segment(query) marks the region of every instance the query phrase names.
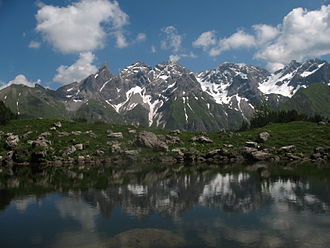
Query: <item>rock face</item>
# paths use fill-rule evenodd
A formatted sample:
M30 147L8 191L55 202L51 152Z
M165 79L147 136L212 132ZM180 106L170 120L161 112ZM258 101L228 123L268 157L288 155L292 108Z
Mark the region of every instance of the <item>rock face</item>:
M156 151L160 151L167 152L169 149L167 144L161 140L159 139L157 135L151 132L145 131L143 131L138 134L136 138L136 144L140 146L145 147L151 148Z

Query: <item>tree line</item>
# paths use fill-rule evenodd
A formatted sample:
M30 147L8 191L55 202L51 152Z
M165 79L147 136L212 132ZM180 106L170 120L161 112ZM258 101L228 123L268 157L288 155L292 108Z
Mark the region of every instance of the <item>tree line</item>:
M271 123L286 123L294 121L302 121L315 122L319 122L326 119L320 115L309 116L305 114L299 113L295 110L290 110L286 111L284 110L280 110L276 111L271 109L268 105L260 105L255 108L255 113L250 121L244 120L243 121L238 131L243 131L255 128L259 128L267 125Z
M13 119L17 119L17 115L15 114L7 107L5 105L2 100L1 102L0 100L0 125L4 125L8 123L9 121Z

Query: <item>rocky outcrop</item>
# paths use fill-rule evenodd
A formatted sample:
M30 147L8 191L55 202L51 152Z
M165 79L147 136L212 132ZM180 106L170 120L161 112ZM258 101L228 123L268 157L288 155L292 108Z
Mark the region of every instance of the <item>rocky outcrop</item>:
M169 150L169 148L167 144L163 141L155 134L151 132L146 131L142 131L137 135L135 143L136 143L136 145L144 147L151 148L156 151L168 152Z

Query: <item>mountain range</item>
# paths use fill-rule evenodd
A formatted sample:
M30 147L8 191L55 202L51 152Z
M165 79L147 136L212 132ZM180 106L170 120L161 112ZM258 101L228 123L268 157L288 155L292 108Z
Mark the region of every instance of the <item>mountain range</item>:
M112 74L107 65L103 64L97 72L78 82L74 82L55 90L47 89L37 84L33 87L13 84L3 87L0 91L0 99L14 112L22 118L84 118L88 120L101 120L109 122L141 125L155 128L178 129L193 131L215 132L222 129L233 130L238 128L244 119L250 119L253 115L256 106L261 103L269 105L276 109L295 109L299 112L306 113L310 115L319 114L330 117L330 63L317 59L313 59L303 62L293 61L282 69L272 73L260 67L238 63L224 63L213 69L197 73L193 72L176 62L165 62L152 67L142 62L137 62L121 70L119 74Z

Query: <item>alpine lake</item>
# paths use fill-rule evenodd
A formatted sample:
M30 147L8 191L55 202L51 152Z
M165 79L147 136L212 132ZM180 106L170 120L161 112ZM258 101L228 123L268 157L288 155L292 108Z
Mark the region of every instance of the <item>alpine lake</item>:
M174 247L254 247L271 248L288 247L293 248L330 247L330 169L320 168L307 164L294 166L257 164L246 166L233 166L225 168L197 166L124 164L120 165L82 166L62 167L50 166L43 168L37 165L30 167L9 169L0 173L0 247L5 248L49 248L75 247L86 248L107 247L111 248Z

